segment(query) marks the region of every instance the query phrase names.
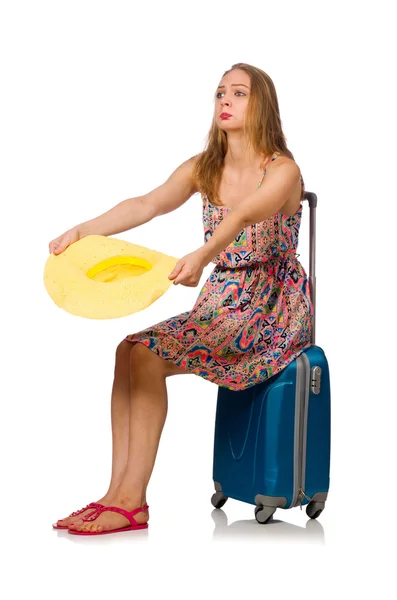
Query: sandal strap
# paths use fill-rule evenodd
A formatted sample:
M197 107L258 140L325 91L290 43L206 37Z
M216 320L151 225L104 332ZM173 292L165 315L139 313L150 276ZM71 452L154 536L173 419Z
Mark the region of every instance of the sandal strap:
M99 508L104 505L95 502L91 502L85 507L81 509L70 514L69 517L72 517L77 516L89 508Z
M149 507L146 503L145 505L136 509L135 509L128 514L133 515L140 513L138 512L141 512L148 511Z
M114 506L103 506L97 509L92 513L91 513L85 517L83 517L83 521L88 522L95 520L99 517L99 515L106 511L116 512L120 514L128 519L131 525L138 524L134 517L134 515L149 509L149 506L147 504L143 506L133 510L134 511L128 511L118 507Z
M93 519L89 519L91 520L95 519L97 514L100 509L98 508L94 508L93 511L89 512L86 516L82 518L83 520L83 521L93 516Z

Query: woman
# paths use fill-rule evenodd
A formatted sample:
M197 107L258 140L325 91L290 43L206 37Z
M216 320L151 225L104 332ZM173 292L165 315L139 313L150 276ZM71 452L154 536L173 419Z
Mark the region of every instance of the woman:
M167 411L166 377L190 372L233 390L241 390L264 381L284 368L310 345L313 309L307 276L296 256L304 193L304 181L283 136L276 92L272 80L265 72L244 63L238 63L225 72L215 93L215 110L206 150L181 164L164 184L142 197L128 199L97 218L77 226L51 242L49 251L59 254L70 244L89 234L110 235L131 229L178 208L196 192L200 192L203 204L204 245L180 259L169 276L175 285L197 286L205 266L213 262L215 267L202 288L192 309L125 338L117 347L111 409L113 444L112 474L108 491L99 501L58 522L58 527L68 527L70 533L103 533L124 530L135 524L146 526L149 516L146 503L146 490L152 472Z

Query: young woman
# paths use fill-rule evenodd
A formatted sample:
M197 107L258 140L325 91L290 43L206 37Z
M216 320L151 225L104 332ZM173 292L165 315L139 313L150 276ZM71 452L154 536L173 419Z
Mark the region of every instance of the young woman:
M192 309L126 337L117 347L111 404L113 459L110 486L104 497L56 524L76 534L109 533L147 525L149 517L146 502L146 491L154 465L168 406L166 378L175 374L193 373L221 386L234 390L241 390L262 382L283 369L311 344L313 308L307 275L296 256L304 193L304 184L299 168L287 147L282 129L275 86L269 76L261 70L245 63L238 63L225 72L215 93L214 115L205 151L181 164L164 184L145 195L123 201L101 216L77 226L52 241L49 246L50 251L59 254L70 244L89 234L111 235L131 229L178 208L196 192L202 194L204 245L179 260L169 277L175 285L197 286L205 266L211 262L216 265L202 288Z

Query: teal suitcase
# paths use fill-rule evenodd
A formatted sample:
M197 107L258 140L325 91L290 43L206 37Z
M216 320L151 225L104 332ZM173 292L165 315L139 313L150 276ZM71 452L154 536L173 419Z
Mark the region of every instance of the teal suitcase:
M215 428L213 464L213 477L215 489L211 501L214 508L221 508L229 498L255 505L255 517L258 523L265 524L271 520L277 508L287 509L306 505L306 514L313 519L317 518L324 509L329 489L331 417L330 404L330 381L328 361L322 348L315 344L315 320L312 332L312 344L284 369L264 382L241 391L235 391L222 387L218 387ZM317 196L311 192L305 192L304 200L308 200L310 208L310 250L309 283L315 314L315 223Z

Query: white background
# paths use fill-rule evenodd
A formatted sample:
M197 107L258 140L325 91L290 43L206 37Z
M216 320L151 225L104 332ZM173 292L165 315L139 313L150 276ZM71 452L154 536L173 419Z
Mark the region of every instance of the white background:
M395 164L395 35L390 2L188 2L57 1L13 2L1 3L0 24L1 82L1 377L2 539L5 597L51 596L59 598L95 596L202 598L282 597L350 597L365 593L392 597L396 500L395 274L394 251L396 223ZM99 215L121 201L147 192L164 182L180 163L202 150L212 117L214 92L224 71L237 61L255 65L271 75L277 90L284 132L309 190L317 193L317 344L325 350L331 373L332 419L331 489L324 513L313 523L298 509L276 512L280 522L265 528L254 521L253 506L229 499L222 512L212 509L212 455L217 386L192 374L168 378L169 411L147 497L151 513L149 531L84 538L52 530L51 523L101 496L107 491L111 462L110 396L116 346L127 335L191 308L213 265L208 265L197 288L174 286L148 309L122 319L99 321L75 317L58 308L44 290L43 275L49 241L76 224ZM196 193L181 209L116 237L180 257L203 244L200 197ZM300 260L308 271L308 207L305 201L299 248Z

